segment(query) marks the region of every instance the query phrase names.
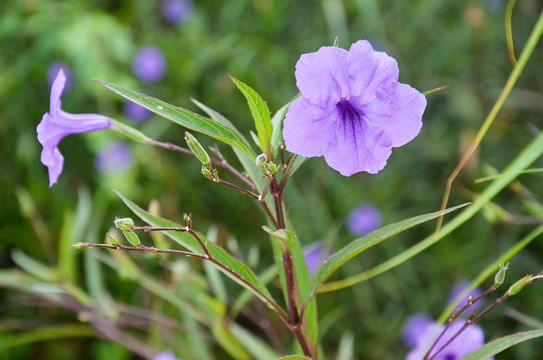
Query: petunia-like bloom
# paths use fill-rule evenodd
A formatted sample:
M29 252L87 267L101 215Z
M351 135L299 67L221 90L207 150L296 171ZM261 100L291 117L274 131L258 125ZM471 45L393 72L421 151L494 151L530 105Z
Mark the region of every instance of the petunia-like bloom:
M138 51L132 63L132 69L134 74L141 80L148 83L156 82L162 79L166 72L166 59L161 49L153 46L145 46Z
M383 169L391 153L391 148L404 145L413 139L420 131L422 124L421 118L426 106L426 97L410 86L398 82L399 71L397 62L385 53L374 50L368 41L360 40L352 45L348 51L337 47L322 47L316 52L302 55L296 65L296 84L302 95L292 103L284 120L283 137L288 151L307 157L323 156L329 166L346 176L363 171L374 174Z
M450 303L454 301L460 294L470 286L470 281L463 281L454 286L449 295L448 302ZM467 305L468 300L469 296L476 298L482 294L480 288L474 288L462 299L455 309L455 311ZM467 308L462 314L467 317L476 308L480 308L480 302L482 299L476 304L474 304Z
M484 345L484 334L481 328L476 325L472 324L467 327L449 344L438 354L437 359L450 360L456 360L475 351ZM414 326L412 331L419 331L411 335L416 338L416 344L412 350L407 355L406 360L421 360L424 356L432 344L446 326L443 325L439 326L435 323L429 326L427 324L418 330ZM451 324L449 328L437 343L432 350L431 355L435 355L437 351L451 339L464 325L465 321L456 321ZM492 357L487 360L495 359Z
M102 173L110 175L114 175L125 172L132 167L134 160L132 152L126 144L120 141L116 141L107 145L99 152L95 158L95 168Z
M348 229L351 233L355 235L362 236L372 232L381 227L382 221L381 213L379 211L375 206L369 203L365 203L353 209L349 215L346 220L346 225Z
M163 0L160 5L160 10L163 18L169 23L173 25L177 25L182 23L186 21L192 14L193 10L193 5L191 1L185 0Z
M162 352L153 357L153 360L178 360L176 356L173 353L169 352Z
M318 242L306 247L303 251L303 255L309 270L310 275L313 276L321 265L323 264L330 255L330 251L325 248L324 244Z
M62 171L64 159L58 148L58 144L64 137L72 134L89 132L104 129L110 127L111 123L107 117L95 114L71 114L66 112L61 109L61 96L65 85L66 79L64 72L60 70L51 87L50 104L50 111L44 115L37 127L38 140L42 144L43 148L41 159L42 163L48 167L50 183L50 187L56 183L59 176Z

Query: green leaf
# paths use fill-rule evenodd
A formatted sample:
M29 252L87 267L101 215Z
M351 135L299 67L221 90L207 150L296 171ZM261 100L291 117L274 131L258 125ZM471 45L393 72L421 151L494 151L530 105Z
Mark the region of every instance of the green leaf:
M230 329L231 333L240 341L251 355L257 360L274 360L279 356L274 349L270 347L267 343L253 333L253 332L246 329L235 323L230 323Z
M290 355L276 359L277 360L311 360L311 358L305 356L299 355Z
M270 111L266 103L256 91L244 83L231 76L230 77L231 79L245 97L247 101L254 120L262 152L271 155L272 152L271 141L273 130L270 117Z
M251 157L256 156L245 138L236 130L212 119L201 116L186 109L169 104L163 101L133 90L127 89L118 85L99 80L94 80L97 82L116 93L133 102L138 104L163 117L189 129L202 133L239 149Z
M486 344L484 346L473 352L460 358L460 360L485 360L495 355L512 346L525 341L535 338L543 336L543 330L535 330L531 331L518 333L500 338Z
M250 286L233 275L228 271L214 264L222 272L239 284L255 294L260 299L271 309L277 311L276 304L269 303L272 298L268 290L256 276L248 266L231 256L226 251L209 241L203 235L198 234L201 240L206 243L213 258L228 268L234 271L237 275L245 280ZM129 208L140 218L151 226L160 227L182 227L180 225L159 217L154 216L137 205L124 197L120 193L115 192ZM203 254L201 247L194 237L187 233L171 231L165 231L164 234L179 244L191 251L198 254Z
M228 327L227 327L222 319L217 319L213 324L212 328L212 332L213 336L218 342L224 350L230 354L234 359L239 360L248 360L252 359L252 357L238 340L237 338L233 336Z
M458 206L444 210L418 216L414 217L392 224L386 226L360 238L356 239L334 254L320 267L315 276L315 290L337 269L351 259L362 252L399 233L412 227L418 225L466 206L467 204L463 204Z
M85 324L76 323L72 324L57 325L46 327L42 327L36 330L26 331L18 333L14 335L2 336L0 340L0 351L4 351L13 347L31 344L37 342L56 340L79 337L97 337L98 335L97 331L92 326Z
M271 119L271 122L273 129L271 140L271 145L273 149L277 149L278 146L283 142L282 131L283 126L283 121L290 106L293 101L300 96L299 94L282 107L275 113Z

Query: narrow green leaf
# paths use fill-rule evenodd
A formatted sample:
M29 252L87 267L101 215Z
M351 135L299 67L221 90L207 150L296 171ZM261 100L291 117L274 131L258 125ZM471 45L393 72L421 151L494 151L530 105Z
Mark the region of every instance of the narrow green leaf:
M270 117L270 111L266 103L256 91L244 83L231 76L230 77L231 79L245 97L248 103L252 116L254 120L262 152L271 155L272 151L271 145L271 141L273 130Z
M249 156L255 156L247 141L235 130L223 124L197 114L186 109L169 104L163 101L133 90L127 89L118 85L99 80L94 80L97 82L116 93L131 101L136 103L165 118L173 122L192 130L202 133L239 149Z
M315 288L317 288L337 269L351 259L362 252L399 233L412 227L431 220L466 206L467 204L462 204L448 209L414 217L392 224L386 226L360 238L356 239L334 254L320 267L315 276Z
M484 346L473 352L460 358L460 360L485 360L495 355L512 346L525 341L543 336L543 330L535 330L531 331L518 333L500 338L486 344Z
M299 97L299 93L298 95L283 106L275 113L271 119L271 122L273 130L271 140L271 145L273 149L277 149L278 146L283 143L282 130L283 126L283 121L289 108L291 104L295 99Z
M253 358L251 356L235 336L233 336L228 327L227 327L222 319L217 319L213 324L212 328L212 332L213 336L218 342L224 350L230 354L234 359L239 360L249 360Z
M46 327L42 327L36 330L21 332L14 335L2 336L0 342L0 351L4 351L11 348L18 346L31 344L37 342L70 338L81 337L97 337L98 335L97 331L90 325L77 323L73 324L58 325Z
M260 299L272 310L277 310L268 300L272 298L268 290L256 276L248 266L231 256L226 251L209 241L203 235L197 234L205 244L206 243L212 256L222 264L233 271L251 285L251 287L221 267L217 266L218 269L242 286L254 293ZM168 220L158 217L152 215L137 205L124 197L119 193L117 193L124 203L140 218L151 226L160 227L183 227L178 224L171 222ZM198 242L190 234L186 233L170 231L165 231L164 234L179 244L191 251L198 254L204 254Z
M274 349L269 346L266 342L261 339L252 332L235 323L230 323L230 329L231 333L240 341L251 355L257 360L274 360L279 356Z
M310 358L305 356L299 355L290 355L276 359L277 360L311 360Z
M58 275L56 271L48 266L41 263L37 261L31 257L27 255L18 249L13 249L11 254L13 262L27 272L46 282L56 282L58 279Z

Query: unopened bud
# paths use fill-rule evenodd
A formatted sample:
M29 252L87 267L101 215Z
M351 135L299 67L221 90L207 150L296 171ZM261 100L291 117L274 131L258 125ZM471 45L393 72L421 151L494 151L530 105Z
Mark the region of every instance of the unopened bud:
M201 172L203 176L210 180L214 182L219 182L220 180L218 175L218 171L210 166L206 165L202 165L202 169Z
M188 214L184 213L183 216L184 221L189 222L191 222L192 218L191 220L191 214Z
M119 245L119 241L108 233L106 235L108 240L110 241L112 245L117 246Z
M188 146L195 156L202 164L210 167L211 163L210 158L206 151L194 136L188 132L185 132L185 142L186 140Z
M267 160L267 156L265 154L261 154L257 156L255 162L258 167L262 169L266 164Z
M504 281L506 272L508 269L509 262L505 264L501 264L499 265L500 267L499 271L496 273L494 281L494 285L496 288L501 285Z
M142 245L138 237L134 232L134 223L132 219L128 218L124 218L122 219L116 219L114 222L116 227L120 229L125 237L129 242L131 244L134 246L138 246Z
M259 168L261 170L262 176L268 179L272 179L275 175L278 170L278 169L277 165L272 162L268 162L267 160L267 156L265 154L262 154L258 155L255 161L256 164Z
M526 275L526 276L519 280L510 287L505 295L510 296L515 295L519 293L532 279L532 275Z

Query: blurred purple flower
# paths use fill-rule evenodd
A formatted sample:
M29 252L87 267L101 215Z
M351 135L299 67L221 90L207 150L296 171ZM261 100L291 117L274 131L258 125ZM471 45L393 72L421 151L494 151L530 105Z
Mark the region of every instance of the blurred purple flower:
M449 294L448 303L452 303L460 294L470 286L470 281L465 281L459 283L453 287ZM455 311L458 310L467 304L468 299L469 295L475 298L481 295L482 293L479 288L475 288L469 292L460 302L455 309ZM476 307L480 307L480 302L471 306L466 309L463 313L464 316L468 316Z
M172 353L170 352L164 352L157 354L154 358L153 356L153 360L178 360L176 356Z
M151 117L152 113L151 111L147 109L140 105L130 101L126 101L123 105L123 115L127 118L136 123L141 123L147 120Z
M443 350L439 354L437 358L447 360L456 360L478 349L484 345L484 334L481 328L475 324L471 324L466 328ZM406 357L406 360L422 360L429 348L445 327L444 325L438 326L436 322L432 325L426 325L418 330L415 326L411 329L415 332L411 335L417 339L416 344ZM465 321L456 321L451 324L449 328L441 338L433 349L431 354L434 354L454 336L464 325ZM492 357L487 360L492 360Z
M346 223L347 228L351 233L355 235L362 236L372 232L376 230L380 227L382 223L382 219L381 215L379 211L373 204L365 203L353 209L347 218Z
M41 158L42 163L48 167L50 183L49 187L55 184L63 168L64 158L58 148L58 144L64 137L72 134L89 132L104 129L110 127L111 123L107 117L95 114L72 114L65 112L61 109L61 96L65 85L66 79L64 72L60 70L52 85L50 99L50 109L49 113L45 113L41 121L37 127L37 133L38 139L43 147Z
M420 131L422 124L421 118L426 106L426 97L410 86L398 82L399 72L397 62L385 53L374 51L370 43L364 40L360 40L352 45L349 51L336 47L322 47L316 52L302 55L296 65L297 86L302 95L292 103L284 121L283 135L287 149L291 152L307 157L324 156L329 166L346 176L363 171L374 174L383 169L391 153L391 148L404 145L413 139Z
M410 347L415 347L419 341L422 334L424 334L428 327L434 327L435 323L431 318L424 314L416 314L409 318L404 327L402 333L402 340L404 344Z
M331 254L325 247L322 243L318 242L306 247L303 251L303 255L309 270L310 275L313 276L321 265L322 265Z
M185 22L193 13L193 5L191 1L185 0L163 0L160 5L160 10L163 18L169 23L175 25Z
M64 91L70 90L73 80L73 75L71 70L69 66L65 63L61 61L53 61L49 66L47 72L47 82L51 88L60 70L63 70L64 75L66 79L65 82Z
M151 46L147 46L141 48L136 55L133 61L132 66L133 73L142 81L150 83L156 82L162 79L166 71L166 60L162 50L157 47Z
M127 145L120 141L116 141L109 144L100 151L95 158L95 166L98 171L110 175L114 175L125 171L132 167L134 161L132 152Z

